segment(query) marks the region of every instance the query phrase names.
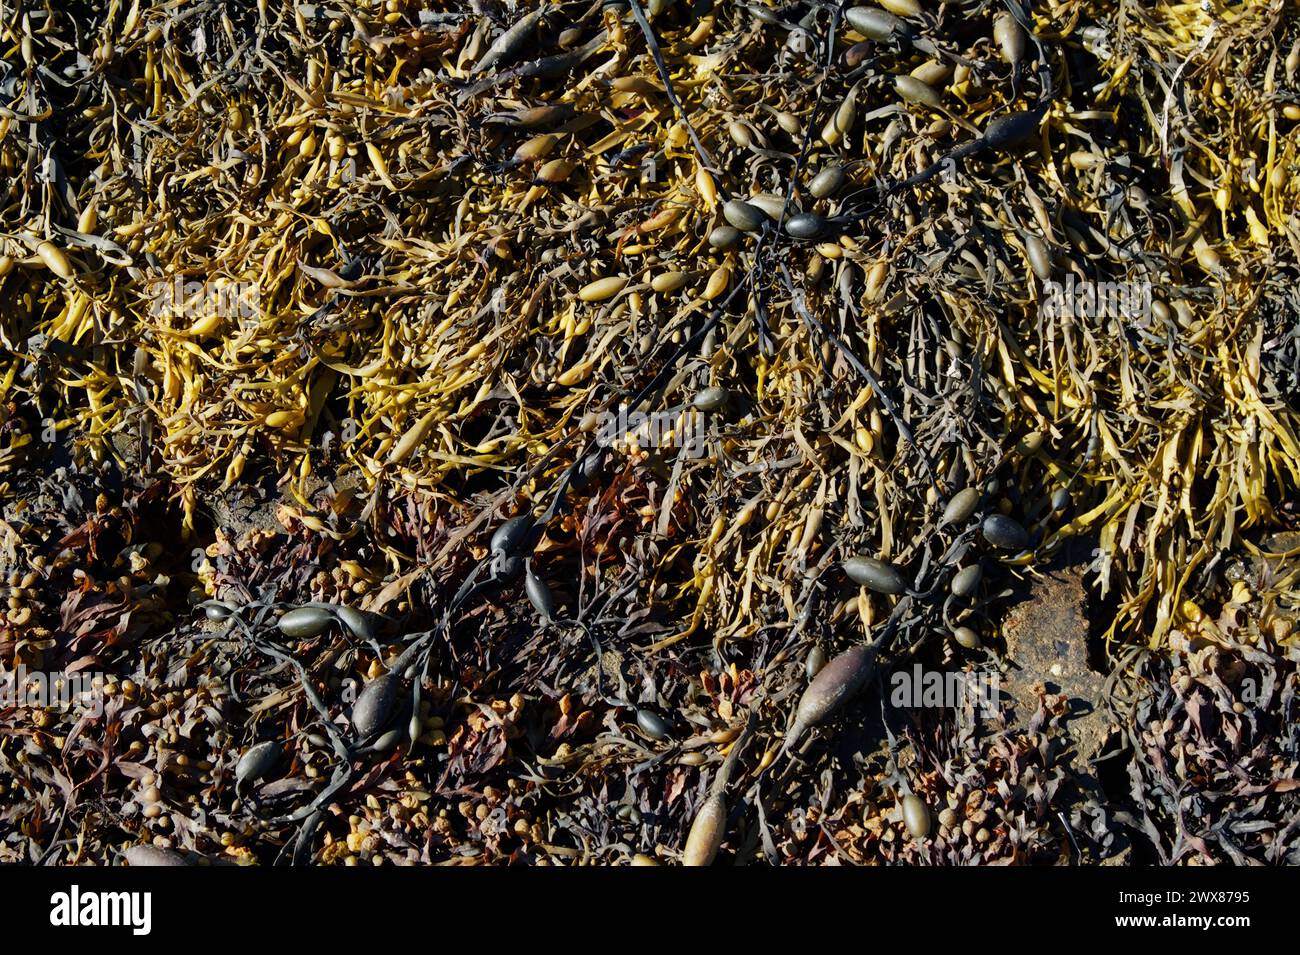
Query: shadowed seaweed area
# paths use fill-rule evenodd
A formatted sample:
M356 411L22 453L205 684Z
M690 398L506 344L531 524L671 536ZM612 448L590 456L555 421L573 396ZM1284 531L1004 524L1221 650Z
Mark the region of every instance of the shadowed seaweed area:
M0 2L0 563L7 600L0 639L0 862L174 864L1205 864L1300 863L1295 636L1300 414L1300 20L1296 5L898 0L870 4L703 0L219 2Z

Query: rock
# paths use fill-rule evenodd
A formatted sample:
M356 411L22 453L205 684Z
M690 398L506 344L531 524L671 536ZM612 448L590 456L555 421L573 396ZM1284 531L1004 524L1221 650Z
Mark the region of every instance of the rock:
M123 851L123 856L130 867L151 867L186 866L190 864L183 855L176 851L145 844L131 847Z
M1104 678L1089 665L1089 637L1083 564L1051 569L1032 584L1025 598L1011 608L1001 629L1007 645L1007 656L1014 665L1003 677L1003 689L1011 695L1020 721L1026 723L1038 708L1039 700L1035 687L1041 685L1050 693L1066 695L1069 715L1066 727L1077 742L1079 767L1086 772L1086 762L1099 752L1107 736L1106 722L1100 708Z

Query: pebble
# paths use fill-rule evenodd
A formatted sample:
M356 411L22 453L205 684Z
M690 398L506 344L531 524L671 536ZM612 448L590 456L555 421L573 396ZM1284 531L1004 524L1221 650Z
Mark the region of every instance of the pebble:
M174 850L148 845L135 845L123 851L123 857L131 867L151 867L186 866L190 864L184 856Z

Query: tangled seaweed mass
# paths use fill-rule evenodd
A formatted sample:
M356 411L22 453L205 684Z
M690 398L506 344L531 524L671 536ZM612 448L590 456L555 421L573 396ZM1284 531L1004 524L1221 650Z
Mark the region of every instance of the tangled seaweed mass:
M0 862L456 864L1300 862L1295 614L1300 521L1300 10L1290 2L891 0L860 6L821 0L578 0L571 2L3 0L0 71L0 550L7 604L0 633ZM890 689L914 667L997 680L1018 665L1007 612L1070 574L1082 582L1085 624L1060 652L1084 655L1100 687L1095 759L1082 759L1071 683L1047 676L1016 700L900 707Z

